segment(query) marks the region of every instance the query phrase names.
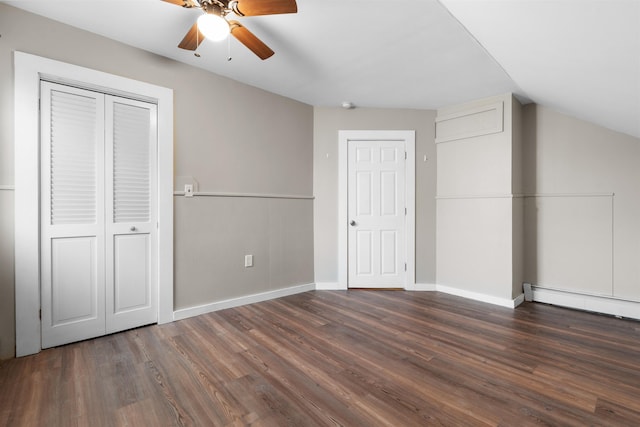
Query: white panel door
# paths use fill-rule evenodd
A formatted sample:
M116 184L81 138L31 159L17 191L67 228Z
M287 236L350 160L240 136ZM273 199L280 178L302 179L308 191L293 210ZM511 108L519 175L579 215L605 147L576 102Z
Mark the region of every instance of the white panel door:
M106 96L106 169L109 174L106 184L106 284L106 332L110 333L132 328L157 321L157 279L156 275L157 231L157 194L156 165L157 117L155 105L111 96Z
M157 119L156 105L139 102L42 81L41 92L41 263L42 349L156 322L157 318Z
M348 148L348 216L349 220L348 245L348 287L380 288L405 287L406 245L405 173L405 141L350 141Z
M41 101L41 301L42 347L45 348L104 334L105 303L104 246L104 164L101 160L104 147L104 95L92 92L43 82Z

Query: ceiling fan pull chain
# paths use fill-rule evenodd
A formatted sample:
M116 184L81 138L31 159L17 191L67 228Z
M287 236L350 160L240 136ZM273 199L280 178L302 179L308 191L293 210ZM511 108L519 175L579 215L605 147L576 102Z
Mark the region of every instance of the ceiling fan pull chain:
M199 46L200 42L199 41L199 32L200 34L199 28L197 28L196 35L196 48L194 51L194 56L200 58L201 55L197 52L197 50Z
M231 61L232 60L231 51L231 36L227 37L228 43L228 54L227 61Z

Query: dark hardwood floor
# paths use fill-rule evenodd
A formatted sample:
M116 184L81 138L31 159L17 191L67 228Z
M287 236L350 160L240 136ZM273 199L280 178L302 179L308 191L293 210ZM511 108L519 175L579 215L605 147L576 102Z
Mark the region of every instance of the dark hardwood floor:
M372 291L316 291L213 313L165 325L156 325L48 350L34 356L7 361L0 365L0 426L243 426L372 426L465 425L640 426L640 323L533 303L511 310L434 292Z

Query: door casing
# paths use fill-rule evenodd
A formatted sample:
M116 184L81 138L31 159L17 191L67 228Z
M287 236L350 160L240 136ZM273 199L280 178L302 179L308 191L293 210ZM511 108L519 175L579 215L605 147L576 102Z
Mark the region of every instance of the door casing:
M40 222L39 203L40 194L39 171L39 99L40 83L42 79L154 103L158 106L158 309L158 323L173 322L173 94L173 90L158 86L21 52L14 52L15 96L14 121L15 131L15 255L16 339L16 357L37 353L41 350L40 301L40 264L39 249L40 237L39 226Z
M406 245L407 271L405 277L404 290L411 290L415 289L415 130L340 130L338 152L339 157L338 184L339 188L338 195L338 289L348 289L348 182L348 145L350 141L366 141L387 140L404 141L407 154L405 188L407 213L406 220Z

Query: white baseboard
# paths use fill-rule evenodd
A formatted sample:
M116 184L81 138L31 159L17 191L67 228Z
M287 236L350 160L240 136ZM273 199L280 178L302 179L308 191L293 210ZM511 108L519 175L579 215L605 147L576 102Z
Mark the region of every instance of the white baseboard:
M525 301L525 296L523 292L522 294L518 295L513 301L514 305L513 306L514 308L517 307Z
M336 282L317 282L315 285L315 289L318 290L345 290L348 289L344 286L343 286Z
M347 290L348 288L336 282L317 282L315 286L315 290ZM410 291L436 291L436 285L432 284L414 284L406 287L405 290Z
M298 285L286 288L234 298L230 299L182 309L174 311L173 316L174 320L182 320L187 318L220 310L259 302L282 297L304 292L311 291L316 289L316 285L312 283L310 284Z
M436 291L437 289L437 285L433 284L427 284L417 283L412 286L407 287L406 290L409 291Z
M630 301L607 297L581 294L533 286L533 301L572 308L630 318L640 320L640 302ZM320 282L301 285L215 302L198 306L177 310L173 314L174 320L180 320L199 315L220 310L282 297L313 290L346 290L336 282ZM407 288L406 291L436 291L469 299L514 309L524 301L524 294L520 294L514 299L508 299L460 289L442 285L417 283Z
M502 298L475 292L460 289L442 285L436 285L436 289L437 291L478 301L500 306L510 308L514 308L521 304L524 300L524 294L519 295L514 299Z
M460 289L442 285L432 284L420 284L416 283L412 289L408 289L406 290L421 291L437 291L473 300L509 308L514 308L520 305L524 300L524 294L520 294L514 299L508 299Z
M492 304L509 308L514 308L520 305L524 300L524 294L520 294L514 299L507 299L460 289L442 285L434 284L416 283L406 287L405 290L410 291L437 291L478 301ZM316 283L316 290L334 290L341 289L337 283Z
M577 309L640 320L640 302L624 300L610 297L580 294L559 290L532 286L533 292L533 300L539 302Z

